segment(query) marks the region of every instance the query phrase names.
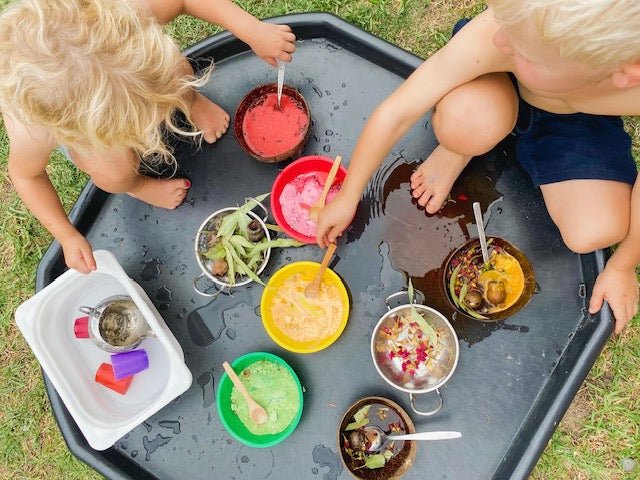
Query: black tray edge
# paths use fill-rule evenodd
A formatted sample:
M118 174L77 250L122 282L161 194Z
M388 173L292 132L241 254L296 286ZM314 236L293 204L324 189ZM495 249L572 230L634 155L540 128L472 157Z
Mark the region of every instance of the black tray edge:
M493 478L497 480L506 478L526 480L542 453L555 429L613 330L613 315L606 305L597 315L591 316L587 314L571 345L564 353L552 374L553 379L545 391L557 396L553 401L536 406L530 413L520 429ZM423 61L420 57L369 33L330 13L311 12L274 17L266 20L275 23L285 23L291 26L298 39L316 38L325 36L334 39L350 50L375 64L403 77L409 76ZM69 450L79 459L107 478L133 480L158 478L142 468L113 447L103 451L96 451L89 446L47 376L43 373L45 387L57 422ZM227 58L247 51L249 47L227 32L222 32L185 49L184 54L197 64L204 59L207 63L212 58ZM81 233L87 232L95 216L109 196L89 181L68 216ZM55 240L43 256L36 273L36 292L44 288L65 270L61 247ZM596 276L604 267L610 251L601 250L588 255L579 255L584 275L592 281L585 285L588 299ZM526 434L535 425L538 432L532 437ZM563 367L571 363L577 365L572 372Z
M553 400L539 403L529 412L510 448L505 455L493 478L497 480L508 478L526 480L529 476L546 447L558 424L564 415L613 331L614 319L611 310L606 303L597 315L588 314L586 303L591 295L595 279L602 270L611 253L610 249L596 251L590 255L579 255L583 281L590 279L585 285L582 323L551 374L549 382L541 394ZM566 365L573 365L572 370Z

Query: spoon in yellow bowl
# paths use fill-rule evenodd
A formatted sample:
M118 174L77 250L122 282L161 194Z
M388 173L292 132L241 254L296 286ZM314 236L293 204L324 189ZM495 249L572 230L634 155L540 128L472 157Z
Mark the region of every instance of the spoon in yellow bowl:
M239 391L247 403L249 410L250 417L255 424L260 425L265 423L268 419L268 414L265 409L256 402L251 396L244 385L231 366L226 361L222 363L224 369L234 385Z
M337 245L336 243L330 243L325 253L324 257L320 266L315 276L309 283L305 288L304 293L307 298L316 298L319 293L322 280L322 276L335 252Z

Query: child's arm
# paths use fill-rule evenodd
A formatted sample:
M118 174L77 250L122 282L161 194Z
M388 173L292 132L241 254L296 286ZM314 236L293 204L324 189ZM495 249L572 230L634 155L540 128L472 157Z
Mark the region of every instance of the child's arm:
M637 179L632 192L630 216L630 226L627 236L617 247L615 251L608 261L603 271L597 277L589 304L589 312L593 314L599 311L605 299L608 302L616 319L615 332L619 334L638 311L639 294L638 281L635 271L636 267L640 262L640 179Z
M276 66L276 60L291 61L292 55L295 50L295 36L288 25L277 25L261 21L229 0L139 0L148 6L161 23L169 22L180 14L187 14L220 26L228 30L241 40L249 45L256 54L271 65Z
M444 96L455 88L487 73L508 70L508 62L493 44L493 37L498 28L491 11L487 10L476 17L441 49L425 61L406 81L375 109L360 135L351 158L346 179L338 195L320 212L317 227L317 242L323 247L336 240L352 219L362 193L372 175L398 140L429 110Z
M10 145L8 164L9 176L17 192L30 211L61 244L67 266L85 274L96 268L91 246L84 237L70 222L62 206L59 198L46 172L46 167L51 151L57 146L44 130L27 128L7 116L3 115L6 130L9 137Z

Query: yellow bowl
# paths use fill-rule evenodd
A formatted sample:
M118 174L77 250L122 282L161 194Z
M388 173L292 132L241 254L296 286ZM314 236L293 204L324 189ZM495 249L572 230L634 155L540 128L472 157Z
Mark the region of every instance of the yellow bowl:
M337 274L328 268L323 275L323 282L337 287L343 307L341 321L335 332L324 338L303 342L292 339L279 329L273 319L271 312L271 306L275 295L285 280L295 274L300 273L304 281L309 282L314 277L320 266L318 262L303 261L289 264L276 271L269 280L262 294L260 310L263 324L268 334L279 346L296 353L313 353L324 349L336 341L342 333L346 326L349 314L349 299L346 288Z

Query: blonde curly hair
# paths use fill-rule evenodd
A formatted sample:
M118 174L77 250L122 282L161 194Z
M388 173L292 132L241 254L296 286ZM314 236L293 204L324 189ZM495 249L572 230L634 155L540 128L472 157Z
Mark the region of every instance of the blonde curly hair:
M543 42L556 47L563 58L594 66L602 66L615 68L627 63L640 62L640 1L636 0L487 0L498 22L507 25L512 25L522 20L534 21Z
M201 133L194 128L189 116L193 90L207 82L209 71L198 80L191 73L185 59L172 39L166 35L151 12L136 9L123 0L19 0L8 6L0 16L0 108L26 125L40 125L48 128L57 142L83 153L103 153L109 150L131 148L143 157L175 164L171 149L163 140L163 129L187 136L199 137ZM176 124L175 112L182 112L191 126L183 127Z

